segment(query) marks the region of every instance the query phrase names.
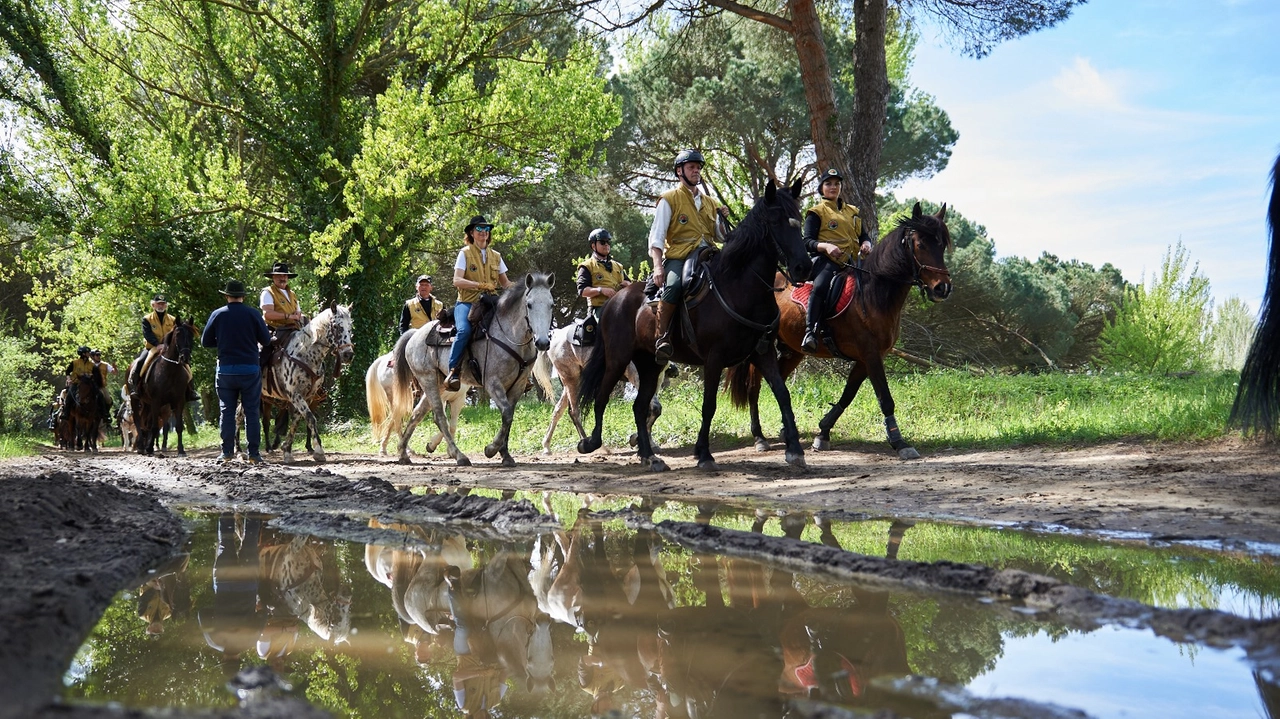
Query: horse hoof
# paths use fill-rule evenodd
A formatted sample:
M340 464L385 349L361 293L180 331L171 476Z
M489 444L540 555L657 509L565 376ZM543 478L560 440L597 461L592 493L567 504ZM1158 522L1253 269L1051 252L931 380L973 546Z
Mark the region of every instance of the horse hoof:
M905 460L921 459L921 456L917 450L912 447L908 446L901 449L899 449L897 453L900 459Z
M650 459L650 471L655 472L659 472L668 471L669 469L668 465L658 457L655 456Z
M768 452L771 448L769 442L763 438L756 438L754 444L756 452Z
M705 471L714 472L718 472L719 468L714 460L703 460L698 463L698 468Z
M516 461L512 457L508 455L503 458L501 462L501 466L510 468L516 466Z
M550 456L552 453L549 447L544 447L541 453L542 456Z
M187 455L188 454L184 451L179 451L177 454L178 457L183 457L184 459Z
M812 446L813 450L818 451L827 451L832 449L832 444L829 439L821 437L815 437Z
M786 462L790 465L798 469L803 470L807 469L807 464L805 459L803 453L795 453L787 452L786 457Z
M630 447L635 448L638 444L638 433L631 433L628 439L628 443Z
M407 465L411 464L411 460L407 453L406 454L402 454L398 460L399 464Z
M459 454L456 459L457 466L472 466L469 458L464 455Z
M594 443L590 438L581 440L580 441L577 446L578 452L583 454L587 454L592 452L599 448L599 445Z
M492 444L485 447L484 452L486 458L492 458L498 453L498 449Z
M318 454L313 454L314 461L318 464L323 464L327 462L325 454L320 453L316 453Z

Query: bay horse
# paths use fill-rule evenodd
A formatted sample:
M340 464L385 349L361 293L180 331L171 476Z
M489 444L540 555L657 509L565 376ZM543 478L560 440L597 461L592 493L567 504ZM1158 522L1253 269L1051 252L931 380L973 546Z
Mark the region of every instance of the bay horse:
M843 271L855 285L854 295L847 309L827 322L838 356L824 343L813 356L851 360L844 391L821 421L813 445L814 451L831 450L830 432L865 380L869 378L883 413L888 440L901 459L918 459L920 454L902 438L895 416L895 406L885 374L884 357L897 342L903 307L911 289L918 286L931 301L944 301L953 290L943 254L953 245L945 221L946 205L933 215L923 213L918 202L904 219L872 249L863 269L851 268ZM805 309L791 300L789 292L779 292L775 297L781 316L779 331L780 348L778 363L783 377L789 377L807 356L800 348L805 329ZM733 368L726 379L735 406L750 405L751 431L758 451L770 449L760 425L758 407L760 378L748 368ZM786 281L779 275L775 287Z
M592 348L573 344L574 324L552 330L549 348L544 352L540 352L533 368L533 375L548 398L553 396L552 367L561 380L562 391L554 407L549 426L542 442L543 455L550 454L550 443L559 421L567 409L571 420L578 433L580 441L587 437L582 424L577 390L582 372ZM648 423L651 431L654 423L662 412L662 406L656 394L651 401ZM627 380L634 386L639 387L639 378L634 364L628 364L625 374ZM639 438L632 434L631 443L634 447Z
M82 449L86 452L97 453L99 428L102 420L101 407L101 380L98 371L81 374L73 392L69 392L68 396L72 403L71 410L74 429L74 449Z
M175 315L175 327L162 338L149 365L145 366L139 376L138 401L131 407L138 435L133 444L136 453L152 454L163 427L172 414L176 419L175 424L178 440L178 456L186 456L183 440L182 412L186 405L187 387L191 379L190 360L196 330L190 320L183 320Z
M1260 434L1268 441L1274 441L1280 416L1280 157L1277 157L1271 173L1271 195L1268 207L1268 223L1270 238L1267 283L1256 328L1242 368L1238 388L1228 423L1240 427L1248 434Z
M796 282L806 280L813 266L801 239L801 222L798 201L799 181L790 188L777 188L771 180L739 226L728 234L723 249L704 264L709 293L687 316L693 337L686 336L681 315L673 318L671 334L675 350L671 361L703 367L702 421L694 452L700 469L717 470L709 445L710 425L715 413L718 387L723 370L749 360L761 370L782 408L787 462L799 468L806 467L788 395L772 344L779 323L772 279L780 262ZM668 469L653 449L647 418L662 368L654 357L656 315L645 300L643 283L631 283L603 306L597 341L582 375L578 398L585 406L594 405L595 421L592 435L578 444L579 453L588 453L600 447L603 416L613 388L633 361L640 379L633 409L637 430L639 458L655 472Z
M292 412L283 448L283 459L286 464L292 462L292 448L295 429L300 418L306 419L308 429L314 439L313 458L317 463L324 463L325 457L315 415L309 403L323 392L324 378L324 361L331 354L335 354L340 362L349 363L354 353L352 318L349 307L333 303L300 330L290 334L283 349L275 352L270 363L263 371L262 397L264 406L270 401L288 406Z
M554 302L551 292L555 275L535 272L513 282L500 294L487 332L477 332L463 356L461 381L463 388L482 385L501 412L501 426L493 441L485 447L486 458L501 454L502 467L514 466L515 462L508 450L508 441L516 403L525 390L528 376L538 351L548 349ZM457 447L453 429L448 424L443 405L442 378L448 371L449 345L434 346L427 343L428 332L419 331L402 335L394 349L395 381L393 387L391 409L392 415L404 415L413 403L413 381L423 391L401 436L398 462L409 464L408 442L419 423L431 409L437 427L444 434L449 456L454 458L459 466L470 466L470 460Z
M401 431L405 415L391 412L391 397L394 385L393 351L379 356L367 369L365 381L367 406L369 412L371 428L375 442L379 443L379 455L387 456L387 445L393 435L398 437ZM461 388L456 391L443 390L442 399L449 409L449 427L456 434L460 412L466 401L467 392ZM428 454L434 451L444 439L444 433L438 430L436 435L424 445ZM416 329L410 329L406 333L416 332Z

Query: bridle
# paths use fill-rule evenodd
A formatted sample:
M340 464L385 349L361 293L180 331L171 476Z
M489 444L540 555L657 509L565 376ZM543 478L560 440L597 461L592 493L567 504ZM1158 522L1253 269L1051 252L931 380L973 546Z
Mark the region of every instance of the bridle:
M913 263L913 275L911 284L924 290L925 286L922 277L922 271L929 271L941 276L944 282L951 283L950 273L947 269L921 263L916 254L917 241L912 241L909 253ZM908 237L914 233L919 239L920 231L916 228L909 227L904 232L900 241L905 248Z

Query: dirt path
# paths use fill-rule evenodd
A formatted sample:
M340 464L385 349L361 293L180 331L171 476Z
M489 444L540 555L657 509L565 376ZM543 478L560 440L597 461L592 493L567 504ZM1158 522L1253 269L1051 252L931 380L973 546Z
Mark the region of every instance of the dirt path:
M808 453L809 470L797 471L783 464L780 450L761 455L750 448L717 452L720 472L697 471L688 448L665 452L673 471L653 475L638 464L633 453L520 457L516 469L504 469L480 457L465 469L442 457L416 458L409 467L371 454L332 453L324 467L305 462L254 469L243 463L219 465L210 450L186 458L141 457L112 450L90 458L60 452L0 464L0 671L6 691L0 698L0 717L28 715L56 692L59 676L116 591L181 544L181 531L166 507L188 506L254 508L331 519L333 534L355 536L365 524L341 519L342 512L368 515L390 510L439 511L395 489L423 485L650 495L693 501L735 501L772 509L797 508L1010 524L1055 525L1087 532L1139 532L1163 539L1214 540L1228 547L1280 553L1280 464L1277 449L1229 440L1206 444L1117 443L1066 449L1022 448L993 451L943 451L906 463L878 450ZM259 707L257 716L296 715L300 707L284 705L273 714ZM472 515L476 524L494 521L483 506ZM502 521L539 521L513 513ZM47 715L86 716L60 708Z

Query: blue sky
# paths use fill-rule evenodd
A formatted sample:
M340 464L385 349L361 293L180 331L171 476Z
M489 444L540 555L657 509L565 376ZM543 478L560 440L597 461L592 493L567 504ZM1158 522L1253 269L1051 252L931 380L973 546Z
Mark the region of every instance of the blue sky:
M936 97L960 135L948 167L932 179L908 182L894 194L948 202L967 217L986 226L1000 256L1018 255L1034 259L1044 251L1097 265L1110 261L1133 283L1159 269L1166 248L1180 239L1209 281L1216 300L1238 295L1256 313L1264 290L1267 243L1265 219L1270 169L1280 148L1280 2L1270 0L1092 0L1057 27L997 46L989 56L978 61L961 55L930 28L923 28L910 78L915 87Z

